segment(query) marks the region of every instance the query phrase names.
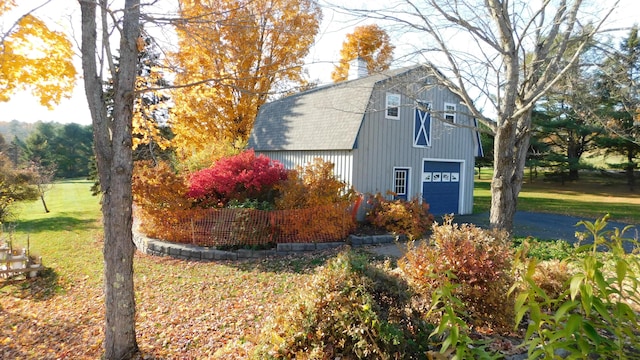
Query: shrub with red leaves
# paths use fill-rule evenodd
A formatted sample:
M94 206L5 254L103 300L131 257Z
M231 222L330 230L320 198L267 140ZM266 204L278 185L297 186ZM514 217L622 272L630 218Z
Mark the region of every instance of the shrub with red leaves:
M509 238L505 232L485 230L469 224L455 224L452 217L445 217L444 223L433 226L429 241L416 244L411 243L405 256L397 262L409 282L426 303L430 302L435 291L447 285L449 281L453 284L452 295L458 298L464 307L465 319L470 326L481 327L502 333L511 331L514 326L514 299L506 295L515 281L511 271L514 257Z
M231 200L243 201L247 199L254 199L262 201L272 201L275 194L273 190L274 185L286 179L287 173L282 164L263 155L256 156L253 150L248 150L236 155L223 158L216 162L212 167L195 172L190 176L188 196L193 199L202 207L224 206Z

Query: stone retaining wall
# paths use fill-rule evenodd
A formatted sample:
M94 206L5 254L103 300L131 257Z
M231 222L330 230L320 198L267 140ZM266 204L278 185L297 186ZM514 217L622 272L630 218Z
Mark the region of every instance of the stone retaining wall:
M361 246L393 243L398 237L391 235L362 236L350 235L345 242L309 243L285 243L277 244L276 249L264 250L257 250L241 249L233 251L226 251L208 247L204 247L186 244L174 243L146 237L135 231L133 233L133 240L138 250L146 254L157 256L168 256L180 259L200 261L229 260L260 258L271 256L279 256L303 252L329 249L339 247L344 245Z

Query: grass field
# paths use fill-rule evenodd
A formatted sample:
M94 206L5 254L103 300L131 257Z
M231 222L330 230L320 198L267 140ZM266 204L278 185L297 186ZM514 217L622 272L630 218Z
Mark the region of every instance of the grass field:
M634 224L640 224L640 185L636 192L630 192L624 178L614 178L582 174L580 181L562 183L554 181L545 181L541 175L533 181L527 176L518 200L518 210L533 211L568 215L589 218L599 218L609 212L612 221L619 221ZM491 173L483 172L480 180L475 180L474 201L474 213L489 211L490 205L490 181Z
M44 213L40 201L21 205L14 238L15 243L25 245L28 237L32 252L42 255L44 264L49 269L36 279L17 281L0 280L0 359L96 359L100 357L103 336L102 249L99 199L89 194L90 183L85 181L67 181L56 184L46 197L51 213ZM135 281L137 305L137 338L145 359L197 359L210 358L245 359L264 321L279 306L288 306L292 294L308 286L312 271L336 253L328 252L252 261L199 263L135 254ZM570 184L564 186L540 181L525 185L520 203L521 209L589 216L610 212L618 219L640 222L640 196L626 192L617 184L591 183L583 188ZM488 210L489 182L482 179L476 187L476 211Z

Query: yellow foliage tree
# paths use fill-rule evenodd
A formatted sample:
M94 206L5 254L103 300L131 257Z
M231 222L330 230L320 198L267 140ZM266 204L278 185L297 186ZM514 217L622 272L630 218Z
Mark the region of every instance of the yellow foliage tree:
M194 1L180 0L180 16L185 20L176 26L179 42L180 51L172 55L172 59L179 68L174 84L179 87L172 94L175 106L172 110L170 123L175 136L172 144L182 154L198 151L214 142L242 143L247 139L260 106L266 102L269 96L288 86L305 84L302 70L303 60L313 43L321 18L321 11L315 0L212 0Z
M168 149L170 143L161 129L168 115L170 97L168 95L168 90L163 89L169 85L162 70L160 56L161 52L154 39L143 30L137 42L138 48L138 67L135 87L138 94L134 100L134 109L132 121L132 136L134 150L141 146L146 146L150 157L157 161L154 148L157 147L162 150Z
M51 108L72 91L76 77L76 70L71 60L74 56L71 43L65 34L52 30L41 20L30 13L22 16L7 29L0 29L0 101L7 101L18 91L29 90L40 102L44 106ZM15 0L0 0L0 18L15 10Z
M395 47L391 45L389 35L376 24L357 26L353 32L347 35L340 52L341 59L332 72L332 78L334 82L338 82L347 80L350 66L350 62L358 57L362 58L366 64L369 73L380 72L388 69L392 60L392 54Z

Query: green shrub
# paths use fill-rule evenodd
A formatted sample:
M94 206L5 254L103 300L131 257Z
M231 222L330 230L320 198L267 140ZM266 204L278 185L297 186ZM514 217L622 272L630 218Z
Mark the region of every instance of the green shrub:
M573 246L566 241L562 240L548 241L544 241L528 238L524 239L520 238L521 239L514 239L515 250L524 249L523 256L530 257L540 260L562 260L567 258L572 254L574 250Z
M515 281L512 274L513 252L506 233L487 231L468 224L454 224L449 216L442 225L434 225L432 234L428 242L423 242L418 245L411 243L404 257L400 259L399 264L409 283L422 297L428 303L433 296L434 292L450 282L455 286L451 293L462 302L465 314L465 320L469 325L477 327L487 327L495 331L502 332L510 330L514 324L513 301L505 295Z
M253 357L257 359L273 358L318 359L369 359L401 359L424 358L426 338L430 331L417 314L413 315L409 307L410 298L407 286L400 280L369 264L367 257L348 251L340 254L317 272L308 287L300 291L295 305L281 310L272 317L261 334Z
M528 314L528 324L523 345L528 348L529 358L553 358L559 350L566 352L569 358L584 358L592 355L608 359L640 358L640 351L636 348L640 341L640 328L637 311L640 307L639 279L640 275L640 260L636 254L626 254L622 243L629 241L637 245L637 240L623 238L625 230L604 231L608 216L591 223L584 221L579 223L587 228L587 233L582 235L583 240L586 234L594 238L593 244L580 246L576 250L576 254L568 259L569 264L576 270L570 279L568 288L556 298L537 285L534 276L537 262L533 258L527 265L527 270L523 277L522 284L517 284L512 290L525 288L526 290L518 295L516 301L516 319L518 323ZM558 309L552 312L545 311L545 309ZM599 249L605 250L599 253Z
M464 304L453 294L460 285L451 283L450 279L455 279L452 273L447 273L443 284L432 293L431 305L427 313L428 318L439 318L440 320L435 330L431 333L429 337L431 341L438 340L437 344L439 348L439 352L431 351L427 353L429 359L452 359L456 360L471 359L496 359L501 358L501 355L489 349L489 341L478 339L474 339L470 336L471 330L470 326L466 322L467 314L464 308Z
M371 208L367 213L366 220L376 227L397 234L402 234L406 235L411 239L421 239L433 223L433 216L428 212L429 208L428 204L421 202L416 198L409 201L400 199L394 200L387 200L379 193L374 196L370 196L368 203Z
M231 199L226 207L236 209L245 209L268 210L274 210L274 205L270 202L266 201L262 201L255 199L247 199L240 201L236 199Z

